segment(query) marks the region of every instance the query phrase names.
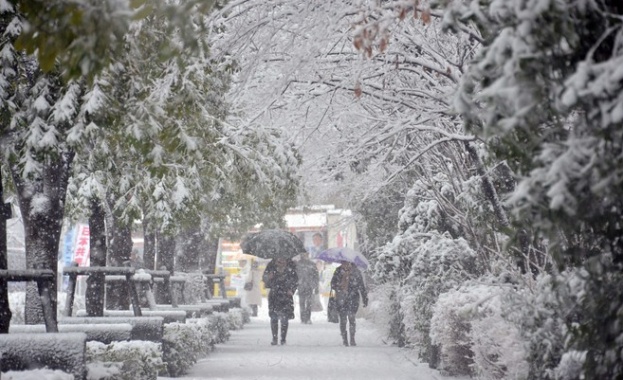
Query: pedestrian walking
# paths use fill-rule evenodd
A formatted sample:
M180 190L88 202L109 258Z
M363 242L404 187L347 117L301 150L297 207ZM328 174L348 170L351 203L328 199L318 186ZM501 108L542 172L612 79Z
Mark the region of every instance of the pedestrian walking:
M302 324L311 324L311 310L313 298L315 294L318 294L319 288L319 273L316 264L309 259L309 252L304 252L300 254L300 258L296 264L296 266L298 277L298 291L300 311L300 316Z
M264 286L271 289L268 296L268 305L272 336L272 345L277 345L278 337L279 323L281 326L281 345L286 345L286 340L289 320L294 318L294 304L293 297L298 285L298 277L295 264L291 259L280 257L272 260L268 263L263 275Z
M262 279L262 271L257 260L251 260L250 269L246 277L244 286L245 294L245 300L246 304L250 307L252 312L252 316L255 317L258 315L258 307L261 307L262 301L262 295L261 291L260 282Z
M362 298L363 307L367 307L368 301L367 289L364 282L362 273L353 263L342 261L340 266L336 269L331 280L331 288L336 294L337 308L339 315L339 325L344 346L356 346L355 336L356 330L356 316L359 306L359 298ZM350 341L348 340L346 327L347 321L349 325Z

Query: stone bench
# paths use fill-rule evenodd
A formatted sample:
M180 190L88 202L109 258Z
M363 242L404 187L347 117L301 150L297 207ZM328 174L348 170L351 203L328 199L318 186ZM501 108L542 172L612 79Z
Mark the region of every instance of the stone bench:
M162 342L164 319L163 317L150 317L146 316L136 317L128 316L130 317L64 317L59 320L59 325L97 325L120 324L129 324L131 327L131 340L140 340L156 342Z
M55 370L60 370L73 375L76 380L85 380L87 375L86 364L86 346L87 336L83 333L20 333L18 334L0 334L0 371L20 371L45 367Z
M59 323L58 327L59 333L73 333L78 332L86 334L86 341L97 341L105 344L109 344L114 341L127 341L132 339L132 326L128 323L120 323L96 324L68 325ZM45 333L46 329L45 325L12 325L9 329L9 334L38 333Z
M175 307L171 305L164 305L158 304L153 311L184 311L187 318L198 318L206 316L212 314L215 308L211 305L200 305L202 304L194 305L178 305Z
M162 317L164 324L175 322L185 323L186 317L186 312L182 310L175 310L147 310L143 311L143 316L150 317ZM134 317L132 311L126 310L104 310L104 314L103 317ZM88 317L86 310L78 310L76 313L76 317Z
M215 298L212 299L203 301L197 305L206 306L211 306L215 312L228 312L231 306L229 299L224 299L226 300Z

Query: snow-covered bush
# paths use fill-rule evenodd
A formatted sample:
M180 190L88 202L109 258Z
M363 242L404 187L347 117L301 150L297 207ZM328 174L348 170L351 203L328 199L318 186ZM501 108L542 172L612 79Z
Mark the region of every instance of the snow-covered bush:
M168 376L175 377L183 375L209 350L210 342L204 342L202 339L204 336L198 323L193 323L189 324L183 323L169 323L164 326L163 342L162 346L163 352L163 358L166 364L166 370Z
M463 237L467 229L473 234L477 225L485 223L485 219L471 215L486 209L476 180L459 182L449 174L438 173L431 178L416 181L408 193L399 220L400 233L380 251L376 258L374 276L377 283L386 284L392 288L387 294L395 294L395 300L399 307L389 307L393 329L407 344L417 344L420 349L420 354L433 368L438 364L438 348L431 343L429 333L430 320L432 316L432 308L440 294L459 286L465 281L477 277L481 272L484 261Z
M196 304L200 303L205 296L204 291L205 287L202 273L198 272L192 272L185 275L186 280L184 285L184 289L183 293L186 304Z
M242 321L243 325L251 322L251 320L252 310L247 306L243 306L242 308L241 306Z
M563 316L570 311L561 297L561 280L568 277L571 273L564 273L558 278L552 275L542 273L534 277L530 274L515 277L515 291L505 293L505 299L502 305L504 317L518 327L521 335L526 342L527 358L529 365L528 379L554 379L552 370L557 367L563 353L565 328Z
M226 314L228 322L228 326L229 330L239 330L244 327L245 319L245 308L231 308ZM250 316L246 319L250 320Z
M212 314L207 317L209 321L210 325L210 329L213 334L213 340L212 344L224 343L229 339L230 333L228 313L217 312Z
M124 380L147 379L156 379L158 375L164 368L163 355L160 343L144 341L120 341L107 344L93 341L87 343L87 353L86 351L88 375L89 380Z
M39 369L34 370L20 371L9 371L2 373L1 378L5 380L74 380L74 376L59 370Z
M441 369L451 374L473 374L479 379L489 380L500 379L527 379L528 372L527 353L524 347L524 341L517 327L505 319L502 314L502 303L505 299L505 293L513 290L510 284L491 284L467 282L458 289L449 291L441 295L435 305L431 322L431 338L433 343L441 346Z
M422 356L435 367L437 363L437 347L433 346L429 335L430 323L433 312L433 307L439 295L444 292L457 287L466 280L473 277L476 256L464 239L453 239L446 235L431 234L427 236L414 236L409 240L412 262L411 271L401 290L401 308L406 337L411 342L418 343L420 347Z
M211 319L203 317L205 318L190 318L186 320L186 324L193 325L196 329L199 336L199 339L202 343L202 353L207 355L210 350L214 348L217 332L213 330Z
M399 303L397 303L395 285L388 283L375 286L369 293L369 301L367 319L372 321L383 334L400 346L404 346L403 335L403 331L404 327L402 321L401 313L399 311Z

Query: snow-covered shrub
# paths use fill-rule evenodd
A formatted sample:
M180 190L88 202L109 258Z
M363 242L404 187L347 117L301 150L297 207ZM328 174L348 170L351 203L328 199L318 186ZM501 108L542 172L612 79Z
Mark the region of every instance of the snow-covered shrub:
M89 380L123 380L146 379L156 379L158 375L164 368L163 356L160 343L144 341L120 341L107 344L93 341L87 343L87 362L88 376Z
M474 276L476 256L474 252L463 239L453 239L448 235L428 234L424 236L412 235L409 240L412 264L411 271L402 288L400 297L406 336L409 341L419 344L422 355L431 365L436 366L438 359L438 347L434 346L430 340L429 329L435 303L440 294L458 286Z
M370 292L369 295L368 315L367 319L373 322L385 336L389 337L392 341L400 345L401 341L402 319L398 311L399 305L396 299L396 294L395 285L388 283L375 286Z
M469 375L471 372L471 366L473 362L473 354L471 350L469 335L471 328L469 321L469 317L464 309L466 302L470 306L477 301L472 299L468 300L464 297L465 294L460 291L452 290L441 294L433 308L433 314L431 320L430 331L431 343L440 347L440 363L439 368L442 373L454 376L457 375Z
M482 240L491 237L491 230L486 217L490 206L483 198L480 178L467 178L458 172L461 168L450 165L447 172L428 173L428 178L416 181L406 196L404 206L400 211L399 224L400 233L380 251L375 259L374 276L377 283L389 285L392 289L387 295L393 295L399 307L389 307L393 329L406 344L418 344L422 358L434 367L438 364L438 348L431 343L429 331L432 308L440 294L457 287L466 280L476 278L488 261L471 248L470 240L482 233ZM456 170L458 175L450 173Z
M199 324L195 323L188 324L184 323L169 323L164 325L163 343L162 347L163 351L163 358L166 364L166 369L168 376L175 377L185 374L197 361L201 357L208 351L209 343L202 341L203 336Z
M212 325L210 319L205 317L203 318L189 318L186 320L186 324L194 325L199 335L199 339L202 343L202 354L208 354L210 350L214 349L216 332L212 330Z
M214 340L212 344L224 343L229 339L230 335L230 331L229 327L230 325L227 313L217 312L212 314L207 317L209 321L210 325L210 330L212 331Z
M448 291L440 296L435 306L431 323L431 338L434 344L439 344L441 348L441 369L451 374L473 374L479 379L487 380L504 379L527 379L528 372L527 353L524 347L524 341L518 328L503 317L502 311L505 294L510 291L514 291L510 284L491 284L467 282L458 289Z
M581 375L583 371L583 367L586 361L587 351L582 352L571 350L563 354L559 363L554 372L554 378L557 380L573 380L584 379Z
M198 272L194 272L185 274L186 281L184 285L184 299L187 304L196 304L200 303L205 296L204 291L205 287L202 273Z
M239 330L243 328L245 319L244 314L245 313L243 308L231 308L226 314L225 312L228 322L228 326L229 330ZM250 321L250 316L249 319Z
M535 277L531 274L515 276L515 288L513 292L506 292L504 301L502 305L504 317L518 327L521 335L526 342L527 358L529 364L528 379L554 379L552 370L557 367L563 353L565 329L563 316L570 311L562 300L567 297L561 297L560 280L568 277L571 273L565 273L558 279L553 275L542 273Z
M74 380L74 376L59 370L41 369L34 369L36 370L18 371L9 371L2 373L1 378L5 380Z
M243 325L251 322L251 319L252 311L248 306L244 306L240 308L242 317L242 321Z

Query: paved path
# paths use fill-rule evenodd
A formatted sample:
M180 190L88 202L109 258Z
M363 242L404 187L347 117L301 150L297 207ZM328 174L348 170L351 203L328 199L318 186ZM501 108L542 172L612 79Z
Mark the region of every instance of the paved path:
M424 364L415 363L413 359L408 359L407 355L413 357L414 353L408 350L386 345L370 323L362 319L358 319L358 347L342 347L338 325L316 319L312 325L303 325L296 319L291 321L287 346L270 346L270 322L263 317L255 318L242 330L233 332L229 341L220 345L206 358L199 361L185 378L192 379L332 379L340 380L395 379L441 380L446 378L431 370Z

